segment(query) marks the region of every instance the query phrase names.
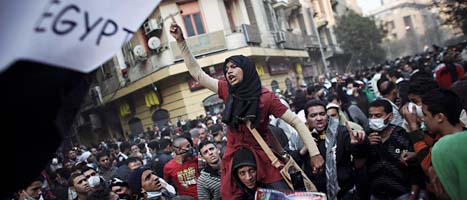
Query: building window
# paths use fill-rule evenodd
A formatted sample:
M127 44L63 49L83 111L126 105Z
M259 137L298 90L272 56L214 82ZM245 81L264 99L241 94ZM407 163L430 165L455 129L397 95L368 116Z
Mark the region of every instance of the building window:
M108 61L101 65L98 71L97 72L97 79L99 82L102 81L112 78L114 73L115 73L115 63L113 57L112 58L108 60Z
M129 123L130 131L132 135L137 135L144 132L144 129L140 119L138 118L133 118L131 119L130 119L128 123Z
M296 90L294 85L290 78L286 78L285 81L286 86L286 90L285 94L290 95L295 95L295 90Z
M388 30L390 31L394 29L395 27L394 21L389 21L387 25Z
M186 31L188 36L190 37L195 35L204 34L205 32L204 21L203 21L199 6L197 1L196 1L188 3L179 5L180 8L183 12L182 16Z
M403 19L405 27L406 30L408 31L414 28L413 25L412 19L410 15L406 16L404 16Z
M161 128L167 126L168 126L168 121L169 123L170 116L167 110L162 109L158 109L160 110L155 111L152 116L152 120L154 124Z
M279 87L279 85L278 81L274 80L271 82L271 88L274 93L277 89L281 89Z
M215 95L212 95L203 100L203 105L208 116L213 116L220 112L224 109L224 105L222 100L221 100L217 94L213 94Z
M271 10L270 3L266 1L263 1L263 3L265 10L268 23L269 27L269 30L272 31L276 31L276 29L274 25L274 20L272 19L276 18L274 16L274 12L275 11Z
M237 32L234 17L233 3L237 1L229 0L231 1L224 0L225 7L229 22L230 28L232 32Z

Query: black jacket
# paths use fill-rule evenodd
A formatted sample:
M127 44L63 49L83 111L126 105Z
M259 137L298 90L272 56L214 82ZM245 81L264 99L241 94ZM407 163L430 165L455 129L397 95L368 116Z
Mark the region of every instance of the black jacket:
M345 126L339 125L337 129L336 160L337 171L338 179L338 184L341 189L338 194L338 198L354 187L354 176L353 163L351 159L351 155L353 151L350 142L350 137L347 130ZM315 185L319 192L326 193L326 182L327 180L325 170L316 175L312 174L312 168L310 165L310 159L308 155L304 155L306 156L301 156L300 162L302 162L304 167L303 168L307 175ZM325 139L318 139L317 144L319 151L322 156L326 161L326 154ZM320 137L315 136L316 139Z

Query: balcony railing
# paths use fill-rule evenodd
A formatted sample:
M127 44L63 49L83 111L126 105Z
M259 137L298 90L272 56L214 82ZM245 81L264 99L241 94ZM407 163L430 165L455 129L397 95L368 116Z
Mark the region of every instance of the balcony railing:
M302 50L308 48L314 48L319 47L318 41L316 36L302 35L292 33L284 31L280 31L282 32L276 32L276 37L275 35L276 43L283 43L283 47L286 49L295 49Z
M226 38L223 30L220 31L212 32L191 37L187 38L186 41L188 46L192 52L194 56L198 56L212 53L228 49L227 48L226 43ZM181 60L182 58L181 52L177 45L178 44L174 41L170 43L171 49L173 54L174 60Z

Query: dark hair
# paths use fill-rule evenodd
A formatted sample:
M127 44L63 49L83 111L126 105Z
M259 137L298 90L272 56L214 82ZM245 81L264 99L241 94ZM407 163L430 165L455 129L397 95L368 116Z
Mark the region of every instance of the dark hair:
M439 88L438 83L431 77L421 76L419 77L410 79L409 86L408 94L412 94L421 96L429 91L434 89Z
M419 69L419 71L411 75L410 78L412 80L420 78L424 78L433 79L433 74L429 72Z
M112 149L119 150L118 144L114 143L112 143L108 145L109 149Z
M68 181L68 186L70 187L74 187L74 179L78 177L79 176L83 175L84 176L82 173L72 173L69 178Z
M146 148L146 144L144 143L141 143L137 144L137 145L140 150L144 150L143 149L145 150Z
M387 72L388 76L397 78L401 78L402 77L402 73L400 72L396 69L391 69L388 73Z
M211 141L205 140L207 141L201 141L198 146L198 150L201 154L201 149L205 146L209 144L213 144L216 148L216 145Z
M109 200L110 198L110 194L111 190L109 188L105 187L100 187L96 190L95 190L88 195L88 200Z
M84 162L77 162L71 167L71 171L74 172L78 171L83 172L81 171L85 168L87 168L87 163L83 161Z
M304 109L305 117L308 116L308 108L316 106L322 106L326 111L326 103L324 101L318 100L311 100L307 102Z
M124 159L125 164L131 163L138 162L138 161L142 163L140 164L143 164L143 160L141 158L134 156L130 156L132 157L128 157L125 161Z
M295 112L298 113L298 111L302 110L306 104L306 97L305 92L304 92L301 90L297 90L297 92L293 101L293 105L295 108Z
M209 126L209 130L210 130L212 135L215 136L217 136L219 131L223 131L223 129L222 125L218 124L216 124L212 125L210 128Z
M172 142L168 139L161 139L159 143L160 149L163 149L167 147L168 145L172 145Z
M165 138L163 137L168 136L170 137L172 133L172 129L170 128L166 128L162 130L160 136L161 134L161 138Z
M176 137L175 137L173 141L174 144L175 142L175 141L179 140L184 139L188 141L193 148L193 143L192 139L183 135L181 135Z
M130 149L131 148L131 144L127 141L125 141L121 143L120 146L120 151L123 152L127 149Z
M93 171L97 172L95 168L87 166L88 165L83 165L85 166L81 166L80 170L82 174L83 173L89 170L93 170Z
M384 108L384 112L387 114L388 114L392 113L393 109L389 101L388 101L384 99L377 99L375 100L369 104L369 108L374 107L382 107Z
M57 174L62 178L66 180L68 180L70 176L71 172L72 171L68 168L59 168L57 169L56 169L55 173Z
M338 96L334 95L330 95L329 97L328 95L328 102L330 102L334 100L336 100L340 102L340 100Z
M42 183L44 183L45 178L41 175L40 175L38 176L37 176L33 179L32 180L29 184L29 185L25 187L28 187L34 182L38 181Z
M426 105L429 112L433 115L440 113L444 114L447 117L450 124L453 125L460 123L459 117L461 112L463 108L462 103L460 99L457 94L450 90L438 88L430 91L422 96L422 103Z
M355 86L355 80L354 79L349 77L350 78L345 79L345 86L349 85L347 84L353 84L351 85Z
M311 85L307 87L307 95L312 95L315 91L316 93L316 89L317 89L315 86Z
M459 80L456 82L451 86L451 90L456 93L461 100L462 100L463 104L463 108L466 109L467 109L467 79L465 78L460 80Z
M377 88L381 95L383 96L389 94L395 89L396 89L396 85L391 81L385 78L382 78L377 81ZM382 85L385 83L387 83L386 87L383 88Z
M104 151L103 151L101 152L100 152L96 154L96 159L98 163L99 161L102 157L108 156L106 157L110 157L108 152Z
M152 141L147 144L147 146L155 151L159 150L159 143L155 140Z

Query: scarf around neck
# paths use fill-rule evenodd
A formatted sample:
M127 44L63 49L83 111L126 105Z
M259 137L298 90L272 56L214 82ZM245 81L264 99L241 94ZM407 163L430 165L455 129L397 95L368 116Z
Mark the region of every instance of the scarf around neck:
M232 62L242 69L243 73L243 80L234 85L228 84L229 94L227 99L226 106L223 112L222 119L223 122L229 125L232 130L236 130L238 128L239 124L250 119L253 129L259 125L259 98L261 94L261 82L256 70L254 62L250 59L242 55L235 55L237 56L232 56L226 59L224 63L224 75L227 80L227 72L225 67L228 62Z

